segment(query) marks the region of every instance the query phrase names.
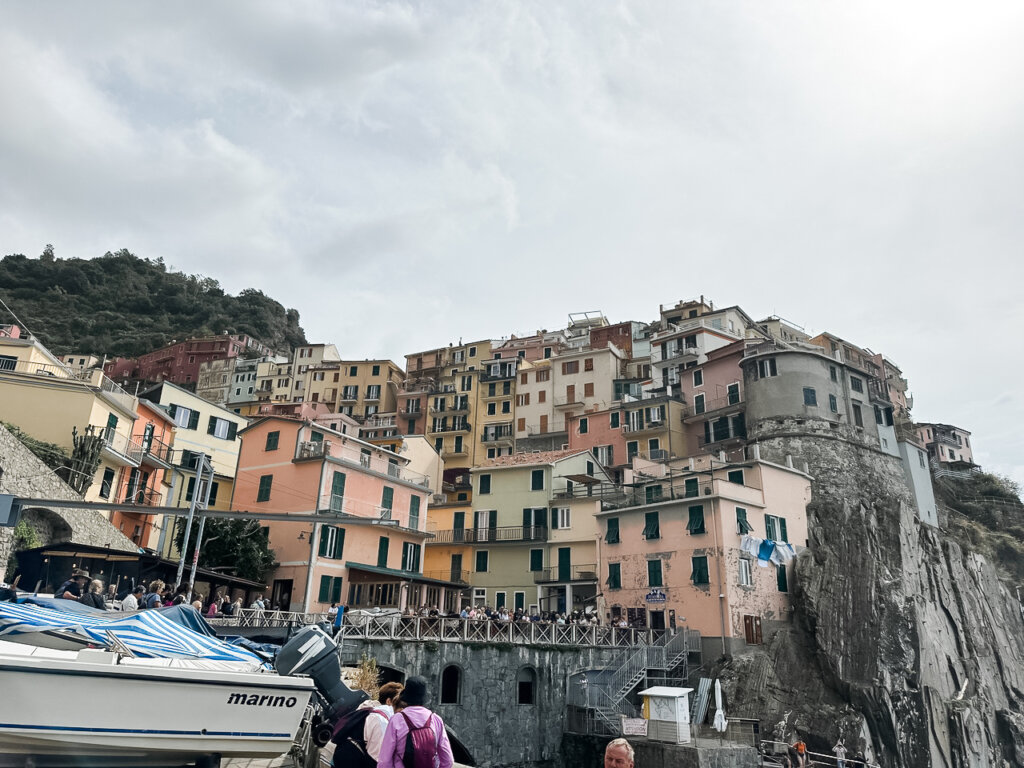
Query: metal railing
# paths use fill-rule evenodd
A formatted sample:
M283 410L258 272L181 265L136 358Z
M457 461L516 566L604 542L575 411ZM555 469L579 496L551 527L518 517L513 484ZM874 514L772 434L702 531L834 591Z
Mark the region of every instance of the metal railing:
M767 740L760 741L761 754L765 757L779 761L771 764L784 765L788 764L786 760L790 743ZM808 750L808 766L825 766L829 768L839 768L839 758L834 754L827 754L815 752ZM851 750L847 750L847 756L842 759L845 768L880 768L877 764L858 757L850 757Z
M162 494L152 489L138 489L133 492L129 490L125 491L118 500L119 502L149 506L160 506L162 503Z
M710 415L720 411L725 410L744 403L743 396L739 393L735 394L703 401L703 410L698 410L698 401L695 401L692 407L692 412L687 414L687 418Z
M470 571L466 570L452 569L436 570L426 571L422 574L426 578L442 581L446 581L460 584L469 585Z
M142 445L126 436L117 432L116 428L107 426L101 427L97 426L96 430L104 437L104 447L133 463L137 465L141 462L143 451Z
M168 464L173 464L173 449L170 445L155 437L151 437L148 441L143 440L142 447L143 447L144 457L148 456L161 462Z
M704 435L699 437L698 445L701 448L719 443L735 440L742 440L747 438L747 431L745 427L744 428L728 432L724 430L714 430L709 441Z
M533 572L535 583L586 581L597 581L597 564L583 564L582 565L558 566L550 566Z
M452 529L434 531L435 538L427 544L472 544L495 543L542 542L548 541L548 528L544 526L506 526L499 527Z
M347 638L392 640L400 639L435 640L441 641L511 643L521 645L564 645L584 647L623 648L645 647L665 642L667 631L658 630L522 621L503 622L483 619L408 617L394 615L370 616L345 613L340 634Z
M440 433L467 432L471 431L471 426L468 421L461 421L453 424L432 425L429 431L433 433Z
M283 627L314 624L331 621L333 617L324 612L296 612L275 610L243 609L231 616L210 617L206 619L210 624L217 626L260 627Z

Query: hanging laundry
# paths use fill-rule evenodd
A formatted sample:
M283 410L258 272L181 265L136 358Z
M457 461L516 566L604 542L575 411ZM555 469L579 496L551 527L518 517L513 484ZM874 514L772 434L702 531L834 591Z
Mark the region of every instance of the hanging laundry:
M795 550L792 545L787 542L777 542L771 557L771 561L777 565L783 565L791 561L795 556Z
M742 535L740 549L744 552L756 557L762 540L758 538L754 537L749 534Z
M758 565L761 567L768 567L770 561L776 546L775 542L771 540L763 540L760 545L757 555L758 559Z

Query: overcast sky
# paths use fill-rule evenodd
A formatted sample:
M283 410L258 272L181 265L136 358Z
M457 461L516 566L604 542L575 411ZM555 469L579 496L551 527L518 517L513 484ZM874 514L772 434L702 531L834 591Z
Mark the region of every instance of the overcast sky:
M38 254L51 242L59 258L91 258L119 248L217 279L231 293L252 286L299 310L310 340L335 342L345 357L392 357L446 343L563 327L569 312L601 309L611 321L655 319L659 305L704 294L720 305L739 304L756 318L775 312L816 332L824 329L891 356L908 374L919 421L945 421L973 430L977 460L1024 483L1022 253L1024 231L1024 4L722 2L351 3L310 1L282 3L3 3L0 18L0 253Z

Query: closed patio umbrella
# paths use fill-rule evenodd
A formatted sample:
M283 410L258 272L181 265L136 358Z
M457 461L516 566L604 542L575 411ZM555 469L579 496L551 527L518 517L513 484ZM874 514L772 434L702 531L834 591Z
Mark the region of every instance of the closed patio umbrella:
M713 728L721 732L725 732L727 728L728 723L726 719L722 703L721 685L719 680L715 679L715 690L716 710L713 722Z

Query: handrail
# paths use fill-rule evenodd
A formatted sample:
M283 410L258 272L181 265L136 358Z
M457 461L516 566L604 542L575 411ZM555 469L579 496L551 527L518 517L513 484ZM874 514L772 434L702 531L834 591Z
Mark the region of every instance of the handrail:
M790 746L790 743L770 740L761 740L762 753L770 757L776 755L786 755ZM817 766L823 765L838 768L839 762L837 756L807 750L806 754L812 759L808 763ZM880 768L879 764L864 760L856 759L848 756L842 759L846 768ZM765 748L769 744L774 752L765 753Z

